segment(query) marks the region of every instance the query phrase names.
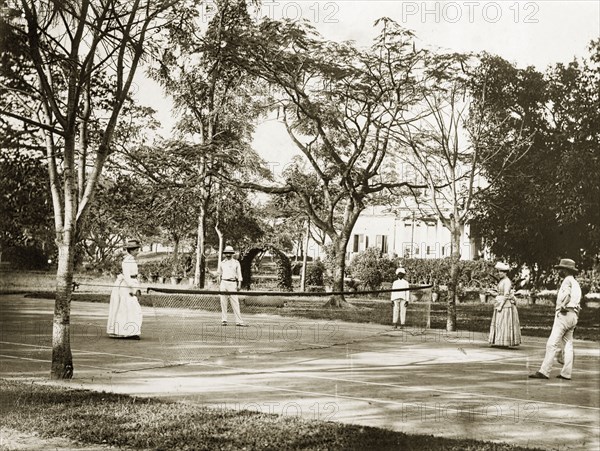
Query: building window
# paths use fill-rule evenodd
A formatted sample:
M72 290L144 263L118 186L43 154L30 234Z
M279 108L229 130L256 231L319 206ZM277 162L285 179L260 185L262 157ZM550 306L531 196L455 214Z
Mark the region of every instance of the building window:
M382 253L387 253L388 251L388 239L387 235L376 235L376 247L382 251Z
M368 246L368 236L367 236L360 234L355 234L353 239L352 252L359 252L366 249Z

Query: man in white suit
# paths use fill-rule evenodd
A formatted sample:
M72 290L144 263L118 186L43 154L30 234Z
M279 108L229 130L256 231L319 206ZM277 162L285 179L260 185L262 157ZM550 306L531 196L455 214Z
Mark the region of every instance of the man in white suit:
M401 329L405 325L407 304L410 298L410 292L408 291L391 292L391 299L393 306L393 325L395 329L398 328L398 319L400 319L400 325ZM400 267L395 270L397 278L392 285L392 289L409 289L409 283L404 278L406 274L406 269Z
M582 294L580 286L574 276L578 271L574 261L570 259L561 259L560 263L555 267L563 278L557 297L553 327L547 343L545 358L539 370L528 378L541 379L549 379L555 356L563 348L562 354L563 366L558 378L565 380L571 380L573 364L573 333L578 321Z
M222 325L227 327L227 320L228 302L231 304L234 315L236 326L241 327L248 327L242 320L237 292L241 286L242 280L241 266L238 260L233 259L234 249L230 246L226 246L223 252L224 258L221 262L218 271L220 286L220 291L227 292L231 292L231 294L224 294L220 295L220 299L222 314Z

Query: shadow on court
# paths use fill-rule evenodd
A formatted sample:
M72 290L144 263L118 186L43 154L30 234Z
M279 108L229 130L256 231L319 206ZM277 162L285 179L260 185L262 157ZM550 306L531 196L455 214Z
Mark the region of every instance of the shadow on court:
M221 326L219 312L145 307L141 341L109 339L105 332L108 304L76 302L72 304L72 343L75 371L73 380L55 383L73 387L157 397L219 408L257 410L262 412L383 427L409 433L420 433L487 440L552 449L600 449L600 350L598 343L575 341L575 366L572 382L556 379L558 364L548 381L528 379L528 374L538 369L544 354L545 339L524 337L524 344L514 349L489 348L485 334L411 329L396 332L384 326L302 319L259 314L244 315L251 327ZM0 297L0 376L6 378L31 378L49 383L53 301L6 295Z

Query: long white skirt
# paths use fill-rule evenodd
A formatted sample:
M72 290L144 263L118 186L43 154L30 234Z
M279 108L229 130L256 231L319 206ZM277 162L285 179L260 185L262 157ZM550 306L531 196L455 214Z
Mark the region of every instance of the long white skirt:
M117 278L111 293L107 326L107 333L112 337L122 337L122 338L141 335L142 315L141 307L136 296L131 296L128 288L125 284L121 276Z

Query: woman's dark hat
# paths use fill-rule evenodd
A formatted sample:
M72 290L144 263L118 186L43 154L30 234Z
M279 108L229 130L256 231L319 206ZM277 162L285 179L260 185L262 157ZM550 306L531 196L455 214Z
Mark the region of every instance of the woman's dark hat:
M554 267L554 268L559 269L566 269L577 273L578 269L573 259L564 258L566 259L561 259L559 264L555 266Z
M137 240L128 240L125 244L123 248L126 250L130 250L137 249L141 248L141 245L139 241Z

